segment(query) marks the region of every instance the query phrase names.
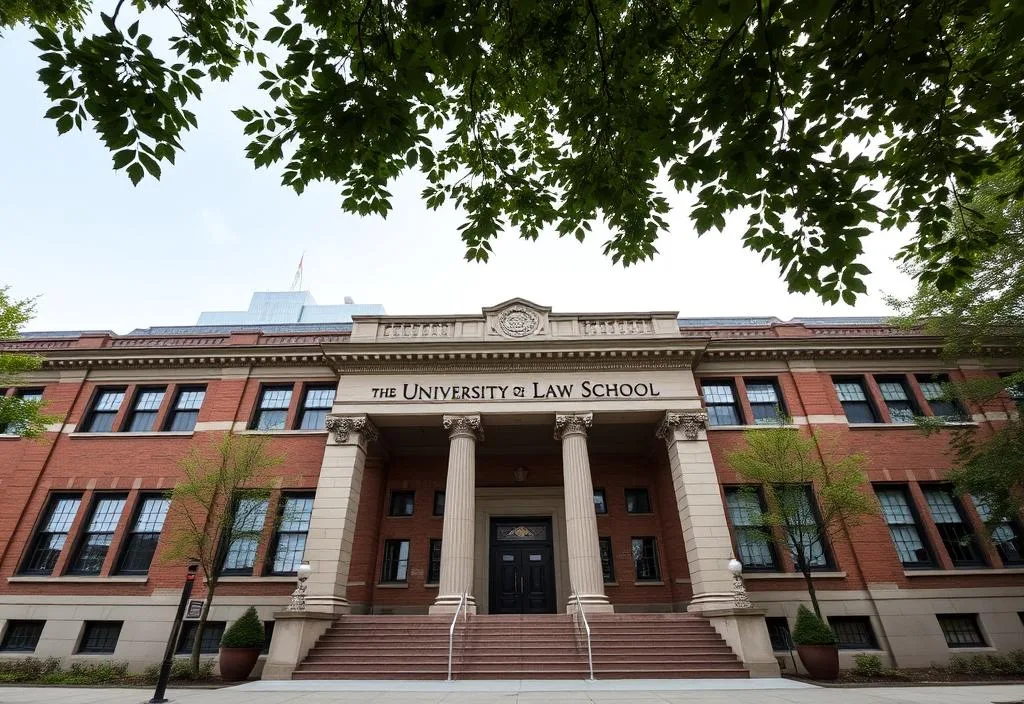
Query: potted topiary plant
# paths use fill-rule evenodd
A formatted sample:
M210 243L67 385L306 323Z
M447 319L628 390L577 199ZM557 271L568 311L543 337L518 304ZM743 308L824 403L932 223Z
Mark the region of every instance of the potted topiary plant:
M838 677L839 671L838 649L834 633L825 622L802 604L798 611L795 627L792 634L792 639L797 648L800 659L812 679L833 680Z
M222 637L219 658L221 678L226 681L241 681L246 680L254 668L264 644L265 638L264 629L254 607L250 608L225 631Z

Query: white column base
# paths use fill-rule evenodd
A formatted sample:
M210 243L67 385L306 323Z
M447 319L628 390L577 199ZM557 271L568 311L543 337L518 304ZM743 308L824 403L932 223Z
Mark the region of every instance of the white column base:
M443 595L437 597L435 603L430 606L427 613L431 615L440 614L454 614L458 609L462 600L462 595ZM477 609L475 599L472 595L469 595L463 610L468 614L477 614Z
M590 595L579 595L580 604L577 604L576 598L570 598L566 606L566 613L573 614L577 612L580 605L585 613L614 613L614 608L605 594L592 594Z
M704 592L706 593L694 595L687 606L687 611L699 613L709 610L731 609L735 607L735 597L733 592Z
M329 595L306 595L306 609L308 612L321 613L328 613L338 615L345 615L351 613L351 607L349 602L346 598Z

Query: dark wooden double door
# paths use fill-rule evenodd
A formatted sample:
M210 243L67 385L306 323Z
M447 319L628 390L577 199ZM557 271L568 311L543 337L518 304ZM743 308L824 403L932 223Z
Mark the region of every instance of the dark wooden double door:
M491 520L490 579L490 614L538 614L555 612L554 566L551 538L551 522L549 518L513 519L498 519Z

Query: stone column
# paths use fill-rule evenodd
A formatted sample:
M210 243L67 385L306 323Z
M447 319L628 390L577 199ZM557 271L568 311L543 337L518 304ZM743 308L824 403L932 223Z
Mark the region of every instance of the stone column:
M601 563L592 480L587 445L587 430L592 422L592 413L555 415L555 438L562 441L563 471L567 548L570 579L570 591L578 594L585 612L609 612L614 611L603 590L603 573ZM566 610L571 613L577 609L576 601L571 597Z
M429 609L429 613L451 613L457 609L463 594L468 594L467 607L469 613L475 613L476 607L473 594L475 535L475 455L476 441L484 439L480 415L462 416L444 415L443 427L449 431L450 443L443 524L439 589L436 601Z
M376 429L366 416L342 416L330 415L325 424L331 435L326 447L315 496L304 554L312 569L306 600L308 612L349 613L349 605L346 595L361 487L368 444L378 438Z
M708 608L733 607L733 586L728 564L733 557L733 549L723 501L706 434L707 414L703 412L668 411L655 433L666 442L672 478L684 541L693 595L687 610L700 612Z

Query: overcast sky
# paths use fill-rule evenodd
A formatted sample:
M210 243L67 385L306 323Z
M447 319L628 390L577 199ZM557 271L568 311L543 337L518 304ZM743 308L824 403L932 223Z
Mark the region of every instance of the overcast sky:
M253 290L286 290L305 251L304 284L321 304L340 303L345 295L361 303L382 303L391 314L471 313L517 295L561 311L678 310L684 317L761 315L794 316L884 314L883 293L908 294L913 287L890 260L903 241L895 235L876 235L866 240L869 294L854 307L824 305L816 297L788 294L775 266L740 246L739 229L697 238L681 196L671 216L672 232L657 243L661 253L654 261L625 269L601 255L602 236L598 229L585 244L549 235L530 243L509 232L495 242L495 254L489 264L467 263L457 229L462 215L453 209L430 211L420 201L421 179L410 175L392 186L394 213L386 219L343 214L337 187L327 184L309 188L301 197L280 186L276 169L255 171L243 154L245 140L230 108L260 102L252 80L207 87L202 104L194 107L201 126L184 138L185 151L159 182L147 178L135 189L123 172L113 172L109 154L91 131L58 136L53 122L41 117L49 106L34 73L41 65L25 31L0 36L0 77L4 107L0 112L0 285L8 284L16 297L41 296L31 330L110 329L123 334L138 326L194 324L201 310L245 309Z

